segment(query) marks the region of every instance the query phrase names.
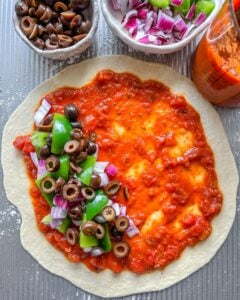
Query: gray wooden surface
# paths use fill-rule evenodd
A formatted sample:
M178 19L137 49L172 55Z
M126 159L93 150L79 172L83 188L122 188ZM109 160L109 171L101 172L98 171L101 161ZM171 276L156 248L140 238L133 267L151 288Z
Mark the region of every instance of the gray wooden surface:
M133 52L111 33L101 15L101 17L97 34L94 43L81 57L63 62L55 62L39 57L24 44L15 33L12 25L11 18L14 2L13 0L0 0L0 117L1 131L9 116L33 88L66 66L91 57L112 54L124 54L147 60L166 64L185 75L190 76L190 58L196 46L196 41L182 51L172 55L152 56L147 56L141 53ZM63 279L53 275L42 268L21 246L19 236L19 231L21 223L21 217L16 208L11 205L6 198L2 183L2 170L0 170L1 183L0 190L0 300L9 300L56 299L60 300L85 299L99 299L82 291ZM225 243L210 263L183 281L161 292L144 294L124 298L127 299L188 300L226 300L235 300L240 299L240 208L239 201L240 197L238 193L238 200L237 213L234 225ZM231 147L239 168L240 164L240 109L223 109L217 108L225 127Z

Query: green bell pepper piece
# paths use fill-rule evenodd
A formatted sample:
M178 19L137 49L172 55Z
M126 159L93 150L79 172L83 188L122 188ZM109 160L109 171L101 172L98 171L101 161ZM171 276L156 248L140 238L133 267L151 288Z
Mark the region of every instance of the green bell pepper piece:
M201 0L196 3L196 15L197 15L201 12L205 13L207 17L208 16L209 16L211 12L212 12L215 7L215 3L211 1Z
M37 154L39 154L40 149L44 146L46 145L46 138L48 137L48 133L46 132L35 131L32 133L31 142L32 140L32 145L33 145Z
M65 234L66 230L67 230L71 223L71 220L69 218L65 218L63 221L63 223L57 227L57 230L61 233Z
M77 176L82 183L86 185L89 185L91 181L91 177L93 173L93 169L96 162L96 158L93 156L88 156L84 161L80 163L80 166L83 170L83 172Z
M41 183L43 179L47 176L49 176L49 173L40 178L35 181L36 186L37 186L40 191L42 195L45 199L49 205L49 206L53 206L53 201L54 193L52 193L48 194L43 191L42 191L41 187Z
M82 231L80 232L79 243L81 248L85 248L98 246L98 239L96 237L92 236L89 236L85 235ZM86 214L84 214L83 217L83 222L87 221L86 220Z
M86 208L86 220L88 221L93 219L97 214L101 212L104 207L105 207L109 200L105 194L101 191L101 193L99 189L96 193L96 197L90 202L87 203Z
M54 154L58 154L62 152L64 147L65 143L70 140L70 133L72 129L71 123L69 121L64 115L57 113L55 113L53 119L52 141L51 148L51 152Z
M70 165L70 159L68 155L66 154L63 155L59 157L60 162L60 166L58 170L55 172L50 172L50 176L54 177L52 178L59 179L57 178L62 177L66 182L67 180L69 175Z
M169 6L171 1L169 0L150 0L149 3L153 6L159 8L165 8Z
M101 224L104 226L105 232L104 238L99 241L99 244L101 248L107 252L109 252L112 248L112 246L109 232L109 228L108 224L104 223L106 224Z
M185 15L187 14L190 8L191 3L190 0L183 0L182 4L180 6L176 7L174 7L175 12L179 12Z

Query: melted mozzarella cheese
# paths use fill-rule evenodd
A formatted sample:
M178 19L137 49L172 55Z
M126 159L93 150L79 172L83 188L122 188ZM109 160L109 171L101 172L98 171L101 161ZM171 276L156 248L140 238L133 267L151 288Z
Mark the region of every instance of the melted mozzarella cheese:
M170 148L169 153L171 157L175 158L180 156L184 156L182 155L193 146L193 134L189 131L186 130L182 128L181 128L175 131L175 137L177 145L173 147Z
M141 232L143 235L150 231L155 225L159 225L163 222L164 216L161 210L159 210L154 212L153 212L147 219L144 224L141 230Z
M149 162L146 160L142 160L134 164L130 167L125 175L127 176L125 177L132 178L138 178L149 166Z

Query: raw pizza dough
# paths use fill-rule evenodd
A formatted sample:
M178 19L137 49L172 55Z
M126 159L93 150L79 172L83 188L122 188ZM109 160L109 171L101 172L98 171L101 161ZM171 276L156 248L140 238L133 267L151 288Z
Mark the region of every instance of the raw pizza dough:
M170 286L185 278L209 262L226 239L234 219L236 207L236 197L238 182L238 173L223 127L217 114L211 105L200 95L191 81L166 66L141 61L125 56L105 56L84 61L79 64L68 67L33 90L11 116L4 129L2 141L2 162L4 174L4 185L8 199L17 206L22 216L21 241L24 248L47 270L68 280L77 286L91 293L104 297L114 297L143 292L161 290ZM213 230L209 238L193 247L185 249L180 258L169 265L162 271L156 271L148 274L140 275L125 271L117 275L108 270L98 273L91 272L82 264L75 264L71 263L45 239L44 235L38 230L28 190L29 186L29 181L26 175L21 153L12 147L12 142L16 136L26 133L31 132L33 121L33 112L37 104L43 96L63 86L79 87L89 82L101 69L111 69L117 72L131 72L144 80L151 79L158 80L171 88L173 92L183 94L187 100L200 114L203 127L208 141L215 155L216 169L218 175L219 185L224 197L222 210L218 216L214 218L212 222Z

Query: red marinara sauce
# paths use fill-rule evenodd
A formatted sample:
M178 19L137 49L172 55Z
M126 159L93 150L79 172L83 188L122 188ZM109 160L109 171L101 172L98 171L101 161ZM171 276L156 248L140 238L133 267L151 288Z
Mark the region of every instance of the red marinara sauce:
M124 199L122 191L118 194L116 201L126 206L128 214L140 230L140 234L132 238L124 237L131 247L131 251L127 258L121 259L116 258L111 252L98 257L90 257L85 255L78 245L72 247L68 244L64 235L41 223L42 218L49 213L50 208L41 195L34 183L36 176L36 171L28 153L32 150L30 143L30 136L18 137L13 144L24 152L26 165L31 184L30 193L38 226L51 244L58 249L71 261L76 263L83 262L90 270L99 271L107 268L115 272L130 270L137 273L149 272L155 269L162 269L172 261L179 258L185 247L192 246L208 237L211 232L211 219L220 212L222 204L222 195L219 189L214 166L214 159L212 151L207 143L198 113L190 106L182 96L171 93L169 88L158 82L151 80L144 82L129 73L118 74L107 70L98 73L96 77L88 84L80 88L63 88L45 96L52 105L51 113L58 112L63 113L63 107L70 102L77 105L80 111L80 119L87 134L92 131L96 131L99 148L99 161L108 161L116 165L118 169L118 179L129 189L129 200Z

